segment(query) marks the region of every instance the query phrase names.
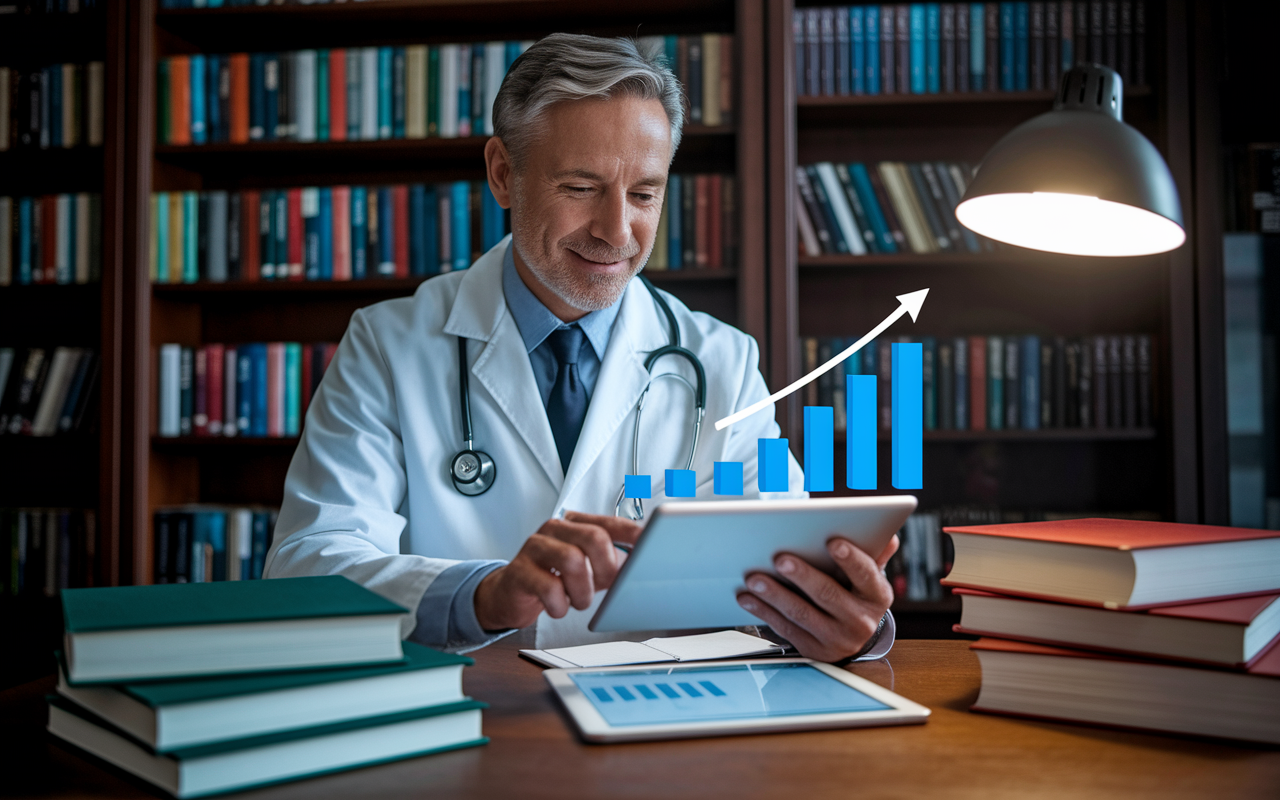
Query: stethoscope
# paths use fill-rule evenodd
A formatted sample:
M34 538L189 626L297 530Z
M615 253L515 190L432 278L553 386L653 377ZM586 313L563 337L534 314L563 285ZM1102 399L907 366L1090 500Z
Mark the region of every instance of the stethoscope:
M705 371L698 357L682 345L678 321L668 303L644 276L639 276L667 321L669 329L669 344L652 351L645 360L644 367L651 376L638 401L633 432L632 474L639 474L639 440L642 414L648 393L655 380L666 378L677 380L689 387L694 396L695 410L691 443L683 469L692 469L705 411L706 391ZM469 395L469 380L466 338L459 336L458 341L459 375L459 396L464 449L454 456L450 465L450 475L456 489L466 496L479 496L491 488L496 479L496 465L491 455L475 449ZM677 373L663 373L653 377L652 370L658 360L669 355L681 357L691 364L696 374L696 385ZM631 498L630 509L625 509L625 481L615 503L615 514L639 521L645 517L642 502L639 498Z

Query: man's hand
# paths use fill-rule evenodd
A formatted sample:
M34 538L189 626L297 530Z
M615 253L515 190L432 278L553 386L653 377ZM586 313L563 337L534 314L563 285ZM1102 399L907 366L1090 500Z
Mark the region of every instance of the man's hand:
M634 544L642 529L638 523L617 517L568 512L563 519L551 519L529 538L512 561L488 574L476 588L474 601L477 620L483 629L492 630L524 627L533 623L544 609L552 618L562 618L571 607L581 610L590 607L594 592L611 587L623 560L622 554L612 543Z
M794 555L782 554L773 561L778 573L801 589L812 601L806 600L767 574L751 573L746 578L747 591L738 594L739 604L793 644L803 656L830 663L856 654L864 648L893 600L893 591L881 571L900 545L896 534L876 560L845 538L833 538L827 544L828 550L838 566L850 580L852 588L847 590L834 579Z

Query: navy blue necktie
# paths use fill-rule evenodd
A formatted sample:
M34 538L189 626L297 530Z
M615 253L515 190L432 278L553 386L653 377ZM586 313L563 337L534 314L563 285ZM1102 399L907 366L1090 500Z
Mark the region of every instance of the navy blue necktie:
M578 357L586 336L577 324L552 332L547 339L558 364L556 377L547 403L546 410L562 466L566 474L585 416L589 399L578 369Z

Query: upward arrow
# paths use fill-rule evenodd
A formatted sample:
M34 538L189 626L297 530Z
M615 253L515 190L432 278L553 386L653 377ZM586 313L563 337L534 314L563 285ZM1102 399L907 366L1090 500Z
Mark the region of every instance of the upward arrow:
M899 307L869 332L855 343L814 370L783 389L756 403L716 422L715 426L716 430L721 430L750 416L782 399L820 377L869 343L905 314L909 314L912 322L916 320L929 290L928 288L897 296L900 303Z

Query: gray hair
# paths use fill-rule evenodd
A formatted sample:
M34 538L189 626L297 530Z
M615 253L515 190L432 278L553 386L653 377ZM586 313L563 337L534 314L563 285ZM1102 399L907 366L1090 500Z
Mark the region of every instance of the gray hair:
M493 121L495 135L502 140L516 167L520 165L532 139L539 119L550 106L561 102L594 98L604 99L618 95L660 100L670 124L673 157L680 143L684 119L683 97L680 85L671 70L657 52L644 52L635 40L628 38L606 38L556 32L538 41L515 60L504 79L494 102Z

